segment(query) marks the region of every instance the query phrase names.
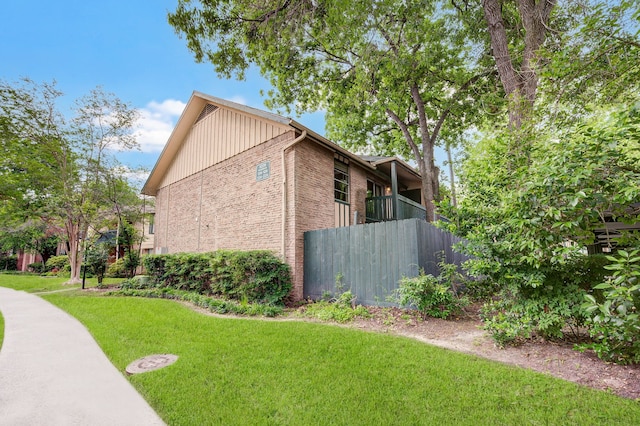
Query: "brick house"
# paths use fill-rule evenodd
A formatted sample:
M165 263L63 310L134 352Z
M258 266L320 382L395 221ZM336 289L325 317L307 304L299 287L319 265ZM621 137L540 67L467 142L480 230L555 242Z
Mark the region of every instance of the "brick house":
M424 210L420 204L421 177L414 169L397 158L379 157L361 157L351 153L291 119L200 93L194 92L142 190L143 194L155 196L154 253L204 252L222 249L268 249L280 255L292 267L293 297L300 300L303 294L303 233L310 230L347 226L365 222L424 216Z

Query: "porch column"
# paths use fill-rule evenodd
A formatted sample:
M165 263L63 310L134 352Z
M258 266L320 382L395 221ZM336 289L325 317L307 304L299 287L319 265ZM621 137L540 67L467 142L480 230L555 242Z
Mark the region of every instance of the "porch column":
M398 185L396 167L396 162L392 160L391 165L391 173L392 195L392 201L393 219L396 220L402 219L399 217L400 211L399 207L398 190Z

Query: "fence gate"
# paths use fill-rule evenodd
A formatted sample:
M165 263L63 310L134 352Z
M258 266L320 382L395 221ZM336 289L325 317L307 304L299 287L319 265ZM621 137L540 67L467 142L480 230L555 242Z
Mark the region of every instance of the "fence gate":
M421 219L409 219L405 220L392 221L304 232L304 298L320 298L324 292L336 293L336 280L346 290L352 290L359 304L389 306L395 305L387 299L398 286L398 282L403 276L412 277L418 275L420 268L424 269L427 274L439 275L438 265L443 255L448 263L461 264L467 257L453 251L451 245L462 240L445 231L441 230Z

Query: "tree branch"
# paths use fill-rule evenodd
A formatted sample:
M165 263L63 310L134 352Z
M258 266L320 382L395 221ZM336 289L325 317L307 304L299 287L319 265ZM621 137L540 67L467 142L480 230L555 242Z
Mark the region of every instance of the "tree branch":
M396 124L401 130L415 157L417 161L422 158L420 151L409 131L408 126L402 121L398 115L394 113L390 108L386 108L385 112Z

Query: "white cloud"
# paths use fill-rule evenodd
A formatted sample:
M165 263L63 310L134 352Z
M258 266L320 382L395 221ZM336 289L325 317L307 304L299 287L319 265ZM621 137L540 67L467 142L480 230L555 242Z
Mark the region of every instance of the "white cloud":
M186 104L179 100L167 99L160 103L153 101L147 104L146 107L139 110L140 116L136 128L135 135L142 151L145 152L156 152L162 150L172 132L177 120L182 113Z

